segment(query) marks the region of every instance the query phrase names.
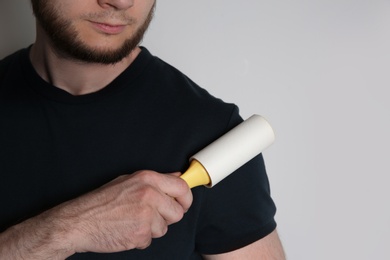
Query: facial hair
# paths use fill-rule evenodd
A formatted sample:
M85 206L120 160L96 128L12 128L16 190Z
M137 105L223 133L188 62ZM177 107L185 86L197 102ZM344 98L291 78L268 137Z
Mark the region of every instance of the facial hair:
M117 63L130 54L132 50L137 47L142 40L153 18L155 3L152 7L144 23L127 39L124 42L119 48L112 50L107 49L103 50L87 46L80 38L78 33L70 21L62 17L60 11L51 4L50 1L42 0L32 0L33 11L38 22L50 38L57 54L61 57L88 63L113 64ZM123 20L126 19L128 24L135 23L131 18L126 18L125 14L121 13L117 15ZM91 14L91 16L103 16L106 14L102 13L100 14Z

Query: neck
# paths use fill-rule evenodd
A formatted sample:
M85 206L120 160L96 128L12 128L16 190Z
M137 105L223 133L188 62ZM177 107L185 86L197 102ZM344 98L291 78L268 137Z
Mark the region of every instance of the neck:
M106 65L107 64L87 63L58 56L50 44L46 43L49 41L36 41L32 47L30 53L30 58L33 66L39 75L46 81L59 88L64 90L73 95L81 95L91 93L98 91L106 86L118 76L131 64L141 51L139 47L135 48L130 54L118 63Z

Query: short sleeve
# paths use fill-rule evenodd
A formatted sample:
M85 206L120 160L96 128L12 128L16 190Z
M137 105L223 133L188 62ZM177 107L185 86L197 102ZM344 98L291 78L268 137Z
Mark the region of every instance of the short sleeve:
M203 254L218 254L236 250L260 239L271 233L276 227L276 223L274 219L276 208L271 196L269 183L263 158L264 157L260 154L212 188L205 188L198 226L196 241L197 251ZM229 124L230 129L242 121L237 110L233 115Z

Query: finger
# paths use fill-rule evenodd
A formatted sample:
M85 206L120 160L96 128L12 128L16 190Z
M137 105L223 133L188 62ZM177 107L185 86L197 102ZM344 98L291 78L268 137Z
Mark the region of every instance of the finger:
M159 185L159 188L164 192L170 196L176 199L176 200L182 207L185 213L186 212L187 212L192 203L193 199L192 193L190 189L185 181L178 177L182 174L178 172L175 173L165 174L164 178L165 177L169 177L166 179L166 184L164 185Z
M155 187L160 194L159 198L164 198L164 202L155 202L160 211L164 216L168 223L176 222L178 218L178 213L180 217L180 215L187 211L192 203L192 194L190 189L187 184L183 179L179 178L180 173L159 174L159 173L151 171L142 171L137 174L138 177L141 178L142 182L147 183L152 187ZM176 208L179 204L181 208ZM172 201L172 198L177 199Z
M181 173L170 173L168 174L162 174L160 175L160 179L156 184L159 189L163 192L174 198L182 196L189 192L190 192L190 190L187 184L183 179L179 178L180 174Z
M166 173L166 175L169 175L177 177L181 176L183 174L180 172L175 172L171 173Z
M159 213L164 219L168 225L175 223L179 221L183 218L185 211L180 203L174 198L173 198L166 194L162 194L163 197L159 204L157 204L157 210Z
M158 213L153 220L152 224L151 225L151 232L152 238L159 238L163 236L167 233L168 229L168 224L164 218Z
M142 250L145 249L150 246L152 242L152 238L151 237L147 239L146 240L141 242L137 247L136 245L136 249Z
M193 195L191 191L190 189L190 191L186 193L182 196L180 196L175 198L177 202L181 205L185 213L187 212L192 204L193 200Z

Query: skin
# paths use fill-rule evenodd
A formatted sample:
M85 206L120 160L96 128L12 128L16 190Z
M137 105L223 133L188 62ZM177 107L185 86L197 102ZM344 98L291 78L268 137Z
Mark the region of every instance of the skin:
M75 199L64 203L37 216L10 228L0 235L0 259L64 259L78 252L96 252L107 253L135 249L143 249L149 246L153 238L158 238L166 234L170 224L180 221L192 203L192 194L188 186L182 179L178 177L181 173L163 174L151 171L140 171L130 175L123 175L98 189Z
M42 26L38 20L36 41L31 50L30 57L33 65L41 77L55 86L75 95L80 95L95 92L105 87L130 65L140 52L139 46L124 52L123 47L129 39L136 36L139 29L144 26L155 3L153 0L138 1L122 0L114 0L106 1L102 0L86 1L69 0L65 1L55 0L49 1L36 0L32 2L42 2L48 8L54 9L54 14L58 8L56 23L59 24L52 29L62 28L62 38L56 39L44 29L48 26ZM122 25L119 31L112 32L108 29L109 25ZM66 46L57 46L56 41L63 42L64 38L68 39ZM76 48L85 50L83 54L69 52ZM113 58L115 52L122 52L122 58ZM112 58L106 58L106 62L95 62L101 60L103 56ZM94 58L85 58L93 54ZM73 46L69 43L73 41Z
M259 240L240 249L222 254L212 255L203 255L204 259L209 260L238 260L247 259L270 260L285 260L286 258L281 241L276 230L267 236Z
M163 174L152 171L145 170L121 176L98 189L48 210L37 216L15 225L0 234L0 259L64 259L77 252L115 252L134 249L143 249L149 246L153 238L157 238L165 235L169 225L180 221L192 203L192 193L185 181L178 177L180 173ZM155 0L32 0L35 13L37 17L37 38L30 52L30 59L38 74L49 83L74 95L88 94L104 88L130 65L140 52L138 44L151 19ZM282 247L276 231L266 237L238 250L218 255L205 255L204 259L285 259ZM54 27L42 26L41 22L53 21ZM56 29L61 27L61 34L57 33Z

